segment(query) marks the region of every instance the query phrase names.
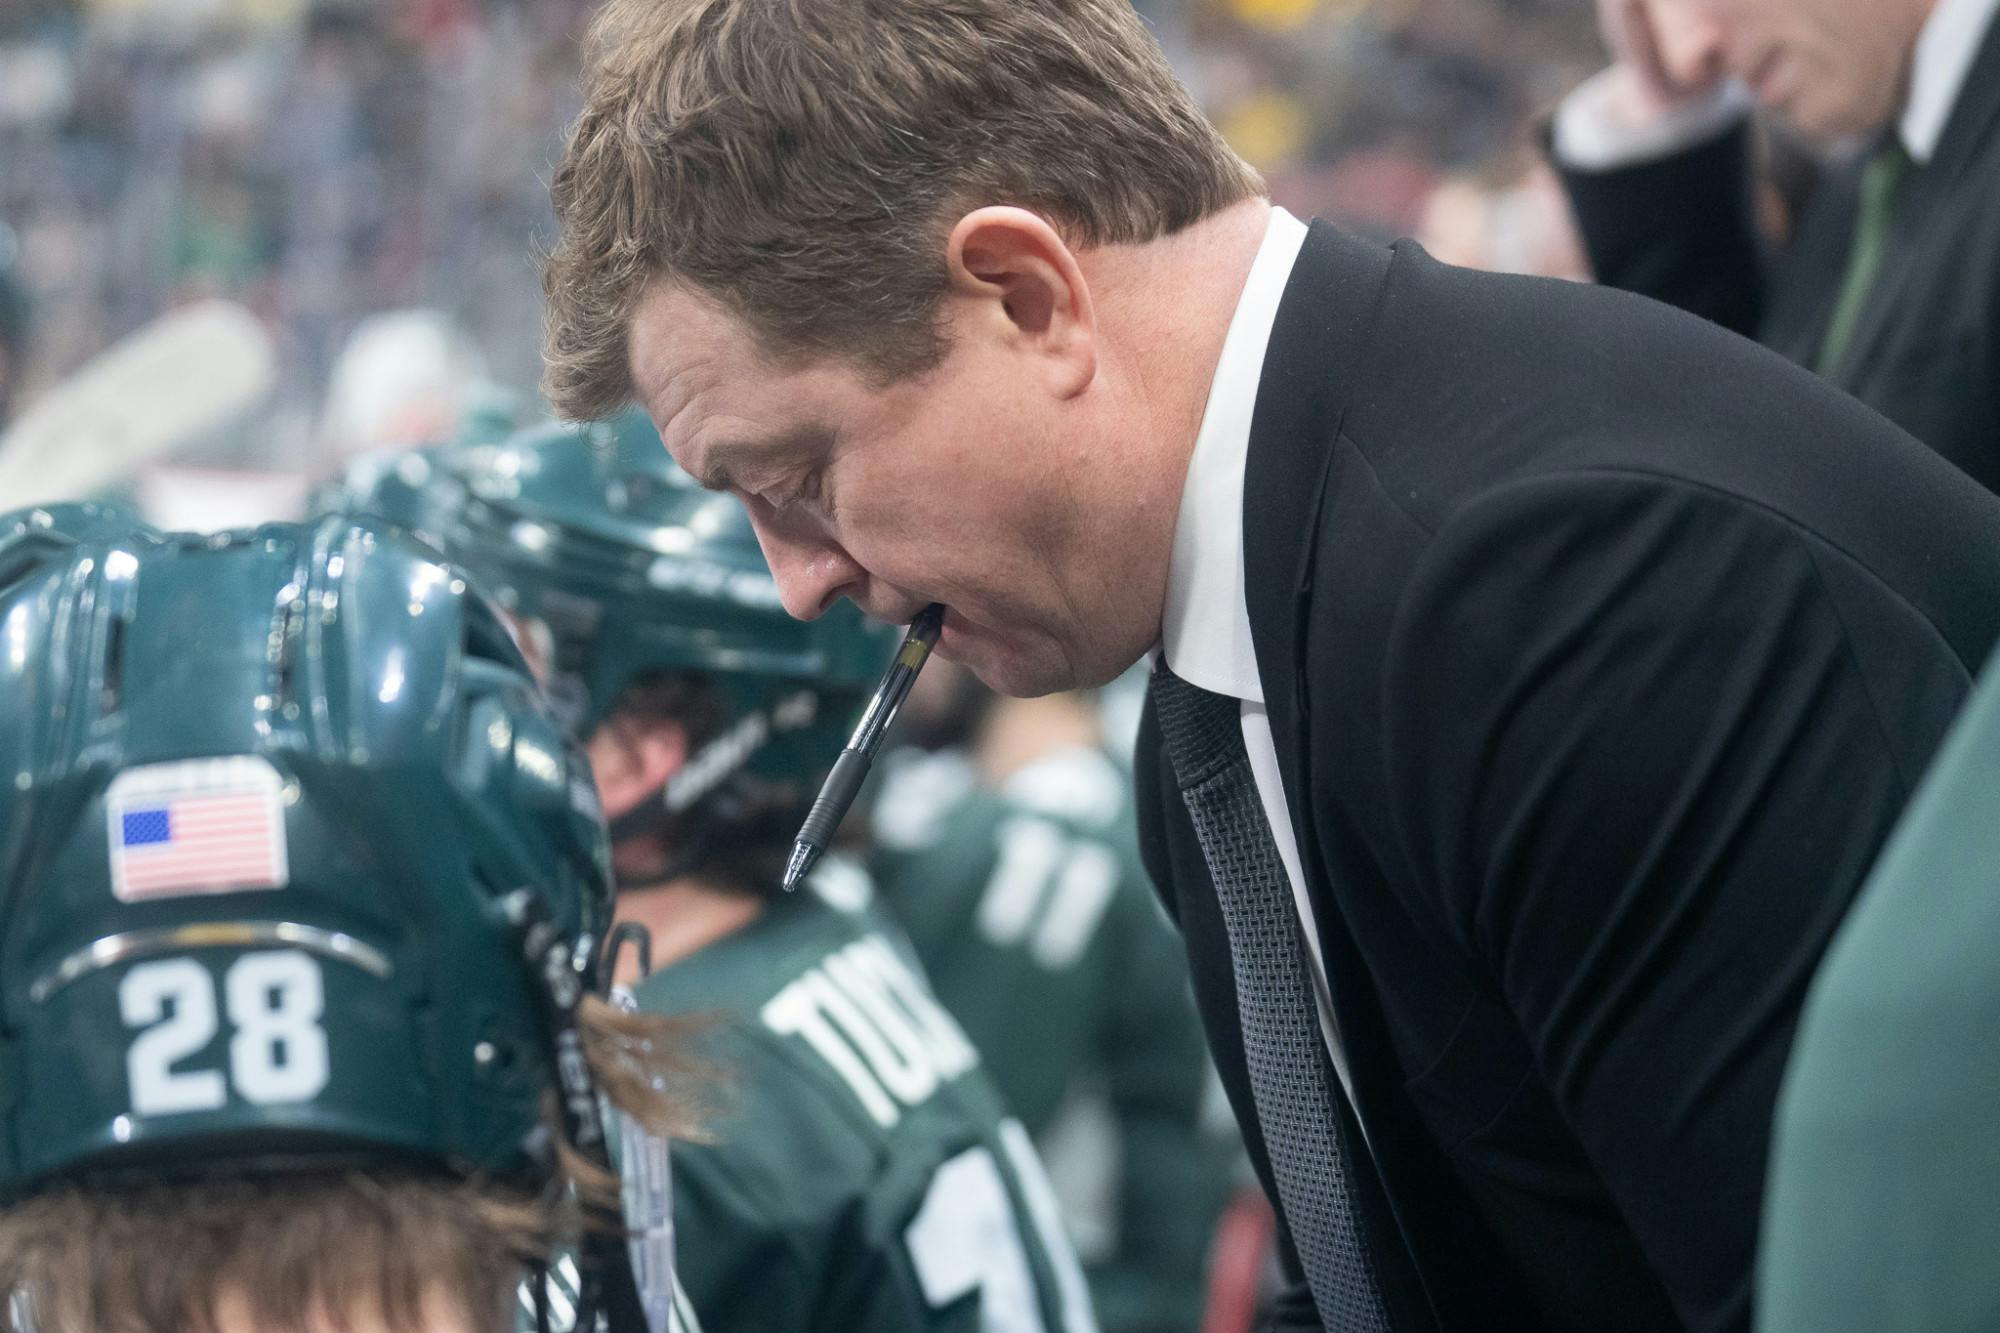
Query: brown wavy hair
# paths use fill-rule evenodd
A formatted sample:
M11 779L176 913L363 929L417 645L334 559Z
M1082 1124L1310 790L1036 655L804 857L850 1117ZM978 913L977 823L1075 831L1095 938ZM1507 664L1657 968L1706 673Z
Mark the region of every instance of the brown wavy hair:
M564 415L602 417L632 398L627 331L640 294L661 278L690 286L746 320L770 355L794 363L837 353L885 383L932 367L945 350L936 312L946 284L943 244L958 217L975 207L1009 203L1042 213L1076 246L1139 243L1169 234L1263 190L1262 182L1205 119L1128 0L609 0L587 39L584 107L552 182L560 234L545 262L547 396Z
M617 1226L617 1181L565 1146L558 1152L566 1177L545 1190L406 1168L219 1175L199 1181L106 1187L56 1186L0 1211L0 1291L25 1295L37 1333L219 1333L222 1319L266 1333L309 1333L358 1327L422 1333L448 1318L480 1330L504 1325L523 1272L590 1227ZM687 1091L710 1076L688 1052L690 1020L624 1012L589 997L578 1014L587 1057L605 1096L655 1134L699 1138L700 1097ZM0 1329L14 1327L0 1298Z

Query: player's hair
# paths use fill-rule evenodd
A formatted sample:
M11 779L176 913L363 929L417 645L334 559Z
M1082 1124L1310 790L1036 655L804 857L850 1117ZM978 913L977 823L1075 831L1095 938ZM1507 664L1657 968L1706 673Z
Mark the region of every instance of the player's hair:
M529 1264L548 1261L555 1244L587 1227L616 1225L617 1181L566 1146L559 1153L574 1192L460 1177L404 1164L342 1170L219 1173L183 1181L59 1183L0 1211L0 1291L24 1294L38 1333L218 1333L219 1301L230 1299L235 1317L263 1333L298 1333L365 1320L398 1333L422 1333L441 1316L455 1315L472 1328L492 1327ZM685 1052L686 1020L624 1012L591 998L578 1011L586 1053L601 1090L653 1133L698 1138L696 1100L683 1092L703 1076ZM11 1327L0 1299L0 1328Z
M1076 246L1138 243L1162 237L1263 191L1262 181L1208 123L1127 0L609 0L588 39L584 107L552 182L560 233L545 265L547 396L560 412L580 419L605 415L634 397L627 360L629 324L644 288L665 278L714 298L749 323L767 354L789 363L838 354L885 383L934 367L946 347L937 309L947 283L943 244L958 217L980 205L1018 205L1045 215Z

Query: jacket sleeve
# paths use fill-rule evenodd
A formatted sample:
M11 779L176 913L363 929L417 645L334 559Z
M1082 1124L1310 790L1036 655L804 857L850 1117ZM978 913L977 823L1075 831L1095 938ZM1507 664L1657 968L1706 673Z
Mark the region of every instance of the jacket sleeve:
M1585 171L1554 162L1566 188L1594 274L1600 283L1656 298L1749 336L1755 336L1765 305L1765 262L1755 222L1749 166L1749 129L1742 126L1667 158L1607 170Z
M1773 1103L1804 991L1819 957L1967 686L1964 667L1922 617L1838 551L1768 511L1709 490L1640 473L1597 473L1516 484L1456 517L1437 534L1398 610L1385 689L1389 791L1415 904L1506 1000L1560 1109L1692 1330L1746 1328L1754 1246Z

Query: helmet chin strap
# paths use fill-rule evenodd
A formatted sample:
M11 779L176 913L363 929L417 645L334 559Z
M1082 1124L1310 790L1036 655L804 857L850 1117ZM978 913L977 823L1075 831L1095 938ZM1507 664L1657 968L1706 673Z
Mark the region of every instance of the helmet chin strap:
M540 898L524 890L508 896L506 907L520 929L523 950L549 1035L552 1068L557 1080L557 1108L570 1146L582 1157L609 1173L614 1173L599 1094L586 1057L577 1012L586 993L602 993L606 988L596 939L587 935L572 944L546 915ZM597 1333L601 1317L603 1333L659 1333L651 1328L622 1227L587 1227L580 1239L579 1289L574 1327L581 1333Z
M663 852L640 871L630 872L614 869L616 886L621 892L657 887L687 875L705 859L712 840L707 831L710 821L704 820L697 824L690 824L688 835L679 846ZM664 784L624 814L606 822L613 849L629 846L635 840L658 833L670 817L664 809Z
M661 784L621 815L607 819L607 827L611 843L614 848L622 846L637 838L657 832L668 818L664 803L665 784ZM634 887L621 880L620 887Z
M666 797L672 783L662 785L623 814L606 822L614 849L646 836L662 833L667 824L678 819L671 845L640 872L616 872L616 887L623 892L656 887L692 873L709 859L712 849L735 830L743 817L745 777L740 769L709 789L695 806L678 810L671 808Z

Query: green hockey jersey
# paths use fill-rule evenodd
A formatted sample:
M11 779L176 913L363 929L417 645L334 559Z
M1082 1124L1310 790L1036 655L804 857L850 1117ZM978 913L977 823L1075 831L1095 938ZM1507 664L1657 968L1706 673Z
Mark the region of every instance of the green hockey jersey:
M969 1040L933 996L896 932L864 906L837 908L812 891L776 899L754 924L648 977L634 992L642 1010L713 1017L701 1051L724 1081L711 1144L675 1144L672 1156L678 1285L701 1333L781 1333L839 1329L859 1333L1095 1333L1088 1291L1027 1133L1005 1114Z
M1241 1146L1212 1073L1186 973L1185 952L1138 860L1127 778L1102 752L1075 748L1054 753L1019 771L998 791L979 787L966 760L950 753L904 758L890 766L874 808L875 870L881 902L903 927L944 1003L970 1036L1006 1101L1035 1136L1063 1198L1107 1333L1166 1333L1198 1326L1209 1241L1238 1177Z

